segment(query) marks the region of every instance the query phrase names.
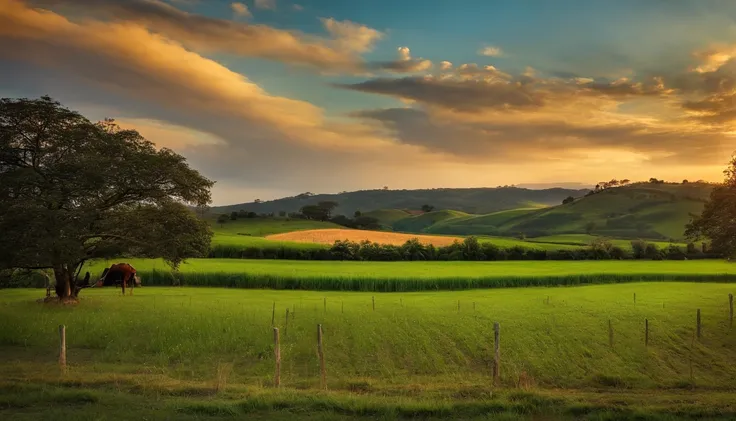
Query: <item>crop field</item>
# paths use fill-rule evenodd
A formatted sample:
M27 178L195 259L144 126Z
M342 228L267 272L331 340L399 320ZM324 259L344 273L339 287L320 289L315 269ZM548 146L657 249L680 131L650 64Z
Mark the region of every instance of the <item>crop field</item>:
M728 294L735 292L732 284L665 282L575 287L374 294L368 293L209 289L180 287L135 289L134 295L121 296L118 288L83 290L81 302L74 307L35 304L43 290L0 290L0 415L4 419L193 419L244 416L260 419L462 418L467 419L636 419L727 419L736 416L736 337L728 319ZM317 324L323 325L326 391L321 390L316 337ZM494 321L500 324L500 378L493 386ZM57 325L66 325L67 367L63 373L57 365L59 343ZM272 324L280 330L280 388L274 388L275 367ZM695 338L697 308L701 310L701 338ZM649 327L649 340L645 342L645 319Z
M407 241L416 238L422 243L427 245L432 244L436 246L446 246L451 244L456 241L462 241L463 239L459 237L441 236L434 236L418 234L408 234L389 232L349 229L316 229L282 233L265 237L270 240L312 243L332 244L336 241L348 240L354 242L358 242L366 240L376 243L382 244L401 245Z
M736 265L719 260L673 261L649 261L639 260L617 261L533 261L463 262L369 262L215 259L191 259L182 265L176 277L186 285L249 288L374 291L404 291L449 290L544 285L571 285L589 283L629 282L642 280L723 281L736 281ZM174 277L169 267L161 260L141 259L125 259L113 261L100 261L89 264L84 270L89 270L93 275L101 273L104 268L118 261L128 261L139 271L145 285L171 285Z

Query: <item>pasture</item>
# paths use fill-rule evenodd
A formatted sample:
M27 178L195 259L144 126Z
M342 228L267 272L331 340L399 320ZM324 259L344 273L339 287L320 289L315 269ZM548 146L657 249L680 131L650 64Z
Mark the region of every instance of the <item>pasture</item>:
M321 292L178 288L141 288L124 298L116 288L85 290L75 308L35 304L41 290L0 290L0 417L7 419L69 418L92 419L124 419L132 414L148 419L250 416L256 419L337 419L369 417L388 419L411 417L485 419L492 415L507 419L538 419L542 415L556 419L727 419L735 415L736 339L728 319L728 294L734 292L733 285L661 282L560 288L541 288L378 294L347 292ZM501 323L500 384L492 386L493 322ZM317 323L323 326L327 392L320 389L320 363L315 352ZM62 373L57 365L58 325L66 324L68 368ZM276 390L272 320L280 330L281 386ZM694 339L697 308L702 313L702 336ZM649 324L649 344L645 344L645 318Z
M139 271L145 285L171 285L175 277L186 285L195 286L321 290L388 291L422 291L525 286L545 286L619 282L676 280L687 281L736 281L736 265L720 260L670 261L627 260L623 261L574 261L418 262L295 261L291 260L207 259L191 259L182 265L175 276L163 261L148 259L125 259ZM116 261L91 262L82 270L89 270L94 276Z

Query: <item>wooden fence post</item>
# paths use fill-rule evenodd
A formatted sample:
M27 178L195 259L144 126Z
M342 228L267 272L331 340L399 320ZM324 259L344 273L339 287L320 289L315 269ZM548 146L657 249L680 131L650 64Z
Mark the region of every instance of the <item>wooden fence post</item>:
M460 312L460 300L458 300L457 305L457 311Z
M289 316L289 309L287 306L286 311L285 321L284 330L284 334L285 336L287 335Z
M323 302L323 307L325 313L326 311L326 297L324 297Z
M59 325L60 346L59 349L59 364L61 368L65 370L67 361L66 358L66 342L65 325Z
M375 298L376 297L372 296L372 306L374 312L375 310Z
M295 317L295 304L293 304L291 315L292 319L292 321Z
M494 324L494 348L495 352L494 354L493 377L493 383L495 387L499 384L500 372L500 325L497 321Z
M326 380L326 373L324 357L323 346L323 342L322 325L318 323L317 330L318 354L320 362L320 371L321 375L320 384L322 389L327 389Z
M280 344L279 329L275 327L273 328L274 342L275 363L275 367L274 386L277 387L281 386L280 385L281 359L280 348Z
M633 301L635 305L636 303L636 293L633 293Z
M733 306L733 295L731 292L729 295L729 325L732 326L733 324L734 307Z
M648 347L649 339L649 328L648 319L645 319L645 347Z
M273 302L272 313L272 320L271 325L272 327L275 326L275 301Z
M697 308L696 330L697 332L697 338L700 339L701 335L701 310Z
M609 331L609 346L612 347L613 347L614 343L614 333L611 320L609 319L608 323Z

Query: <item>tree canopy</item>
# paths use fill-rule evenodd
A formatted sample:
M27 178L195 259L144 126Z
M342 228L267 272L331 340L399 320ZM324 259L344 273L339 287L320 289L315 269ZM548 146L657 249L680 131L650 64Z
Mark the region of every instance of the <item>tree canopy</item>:
M208 250L212 234L205 221L198 218L186 205L203 206L211 202L210 190L214 183L191 168L183 157L166 148L158 149L134 130L123 130L110 119L96 124L48 97L36 99L0 99L0 232L4 233L0 247L0 269L15 268L52 269L56 280L56 293L61 298L75 297L83 285L77 285L76 272L88 259L127 256L160 257L175 266L185 259L204 255Z
M685 235L691 240L710 239L710 249L729 257L736 255L736 157L734 157L724 171L725 179L723 184L715 186L711 192L709 199L705 204L701 215L692 217L691 222L687 225Z

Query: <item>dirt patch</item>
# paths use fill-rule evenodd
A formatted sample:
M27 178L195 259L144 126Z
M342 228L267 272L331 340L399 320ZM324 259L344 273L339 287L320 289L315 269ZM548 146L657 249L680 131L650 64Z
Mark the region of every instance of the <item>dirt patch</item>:
M265 238L272 240L287 241L304 242L326 244L332 244L338 240L346 240L357 242L367 240L376 243L382 244L401 245L412 238L416 238L423 244L432 244L436 246L446 246L451 244L455 241L461 241L464 239L457 237L439 236L386 232L362 230L342 229L318 229L314 230L299 231L270 235Z

